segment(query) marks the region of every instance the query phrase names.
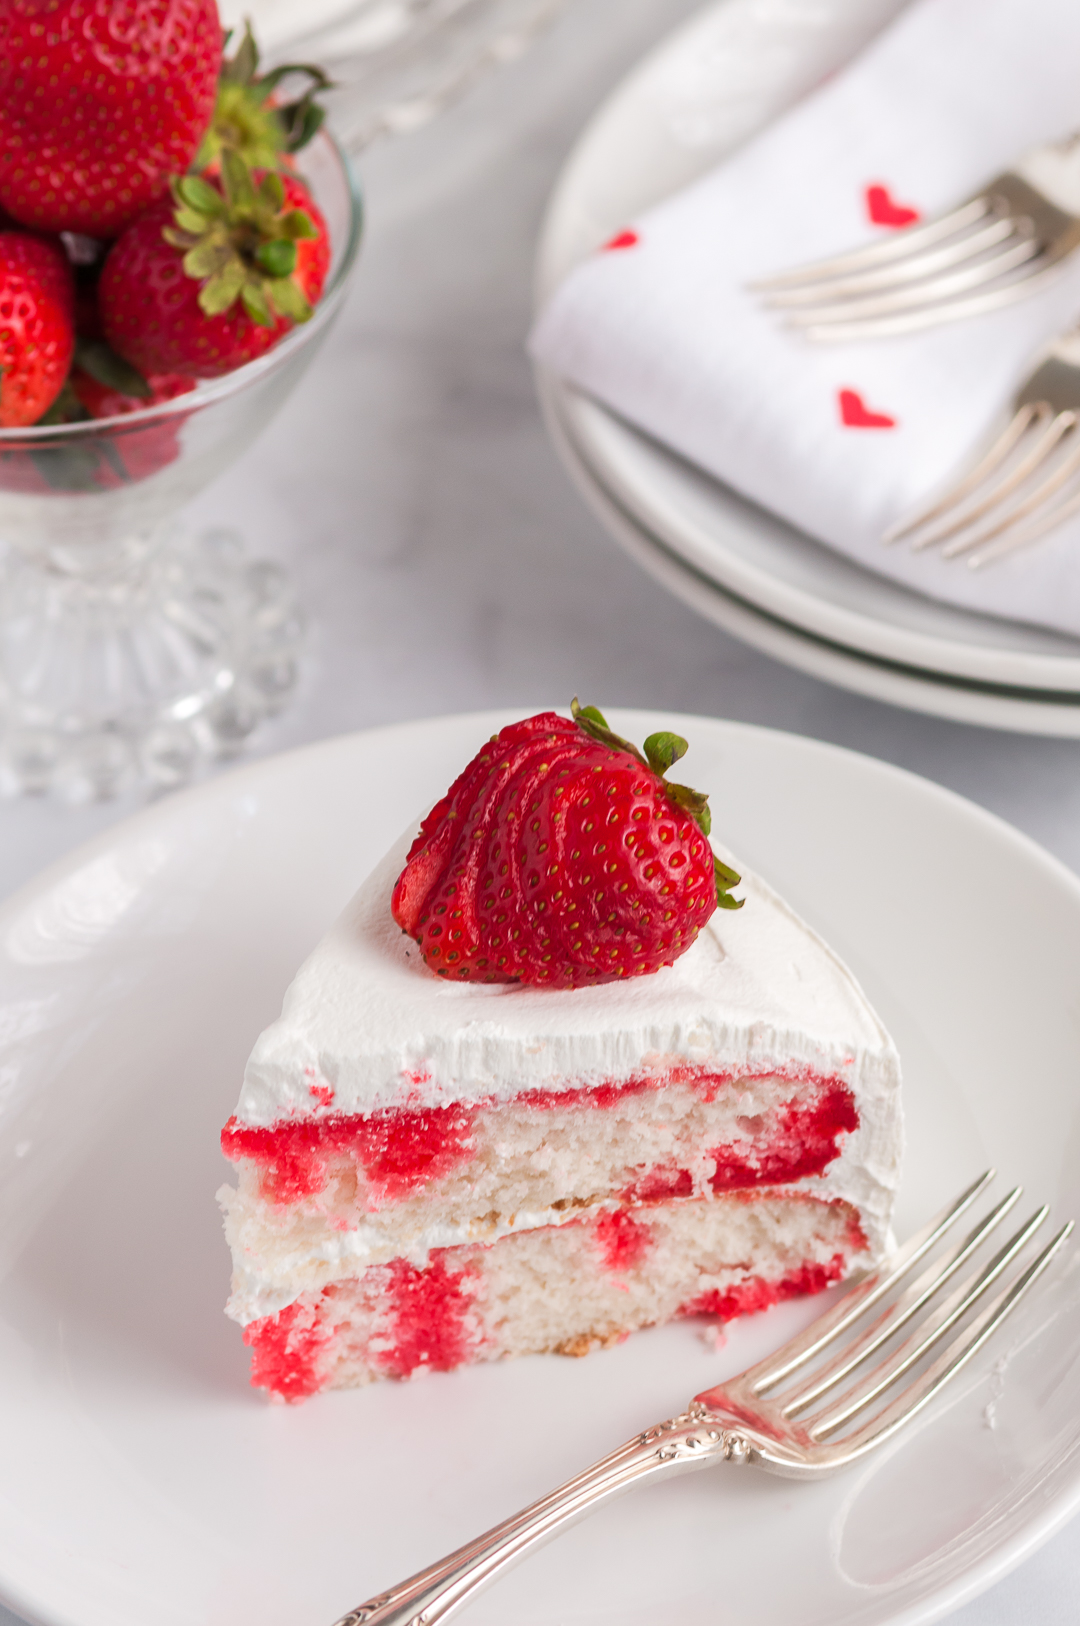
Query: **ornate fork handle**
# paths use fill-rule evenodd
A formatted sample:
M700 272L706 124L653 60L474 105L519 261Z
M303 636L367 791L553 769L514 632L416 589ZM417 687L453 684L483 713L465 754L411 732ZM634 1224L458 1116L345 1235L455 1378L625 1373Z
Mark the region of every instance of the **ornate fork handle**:
M703 1467L722 1459L740 1464L748 1461L752 1451L748 1439L725 1428L723 1418L696 1402L685 1412L642 1433L548 1495L396 1587L343 1615L337 1626L433 1626L468 1600L473 1593L535 1547L606 1501L654 1477Z

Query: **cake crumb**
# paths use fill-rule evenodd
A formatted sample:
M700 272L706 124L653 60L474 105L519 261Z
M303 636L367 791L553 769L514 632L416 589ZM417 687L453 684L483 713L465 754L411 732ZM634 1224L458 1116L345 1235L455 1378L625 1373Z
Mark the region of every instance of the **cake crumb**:
M575 1358L582 1358L597 1349L610 1348L626 1340L627 1334L622 1329L610 1332L602 1333L596 1331L580 1334L565 1340L553 1347L553 1353Z

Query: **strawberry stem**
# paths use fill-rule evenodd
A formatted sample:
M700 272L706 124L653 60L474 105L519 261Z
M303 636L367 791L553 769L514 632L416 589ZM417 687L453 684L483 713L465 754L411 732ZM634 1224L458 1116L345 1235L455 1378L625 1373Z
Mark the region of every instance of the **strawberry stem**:
M285 156L297 152L312 139L324 121L325 111L314 99L334 86L322 68L309 64L284 64L260 76L259 53L249 22L245 22L244 33L233 56L222 61L214 116L200 146L193 167L202 171L229 151L236 153L253 169L277 169ZM301 94L290 102L276 103L271 99L280 82L298 74L310 81ZM233 36L226 34L226 45Z
M582 707L576 695L571 704L571 715L589 737L614 750L628 753L662 780L671 800L690 814L706 837L711 835L711 811L708 805L708 795L681 784L668 782L665 777L667 772L690 748L683 737L667 731L660 731L649 736L644 743L644 755L633 744L614 733L598 708L591 706ZM716 884L716 900L718 907L730 910L741 908L746 900L731 897L731 889L740 884L741 876L713 855Z

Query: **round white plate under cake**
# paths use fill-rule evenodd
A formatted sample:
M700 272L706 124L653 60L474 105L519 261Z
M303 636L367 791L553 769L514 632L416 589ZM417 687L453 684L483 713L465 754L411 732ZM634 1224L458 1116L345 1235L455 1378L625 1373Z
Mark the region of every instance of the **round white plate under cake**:
M572 474L613 534L645 567L703 613L780 659L860 692L955 719L1041 733L1080 735L1080 642L1048 630L997 620L919 596L819 544L687 463L598 404L549 376L540 377L541 395L556 445ZM900 8L896 0L827 0L808 8L777 7L764 0L726 0L708 7L647 57L594 116L566 164L550 205L539 250L537 280L540 301L569 269L644 209L704 172L838 66Z
M821 1306L805 1300L732 1325L718 1348L693 1321L651 1331L579 1362L545 1356L317 1397L301 1407L273 1407L249 1389L239 1330L222 1315L229 1265L213 1197L226 1172L216 1144L255 1034L276 1014L289 977L381 853L507 717L488 714L405 725L324 744L237 771L140 814L39 878L0 913L0 1600L43 1626L319 1626L471 1537L787 1338ZM897 1225L903 1235L991 1162L1062 1218L1080 1214L1080 1098L1076 1093L1080 883L1044 852L981 810L915 777L838 749L741 725L622 712L613 723L635 739L662 725L682 728L691 742L687 777L712 795L715 829L846 957L897 1039L905 1066L909 1148ZM1074 1248L947 1399L882 1454L835 1480L807 1486L721 1469L637 1493L604 1509L481 1595L462 1618L483 1626L666 1626L677 1621L755 1626L864 1626L932 1621L1001 1575L1069 1517L1080 1497L1080 1251Z

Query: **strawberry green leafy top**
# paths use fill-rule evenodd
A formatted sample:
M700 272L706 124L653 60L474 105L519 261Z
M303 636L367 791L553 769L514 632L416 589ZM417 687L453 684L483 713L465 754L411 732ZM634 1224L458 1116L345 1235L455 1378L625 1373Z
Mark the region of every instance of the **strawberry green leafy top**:
M201 281L198 304L208 317L226 311L239 299L249 317L261 326L272 326L276 315L298 323L309 320L313 309L293 275L297 262L297 243L318 235L310 213L289 203L281 176L271 170L256 181L245 161L229 148L221 153L221 189L196 174L174 180L175 224L162 229L166 241L183 252L184 274Z
M572 716L591 737L616 749L626 751L651 768L662 780L667 772L689 749L688 742L681 736L665 731L652 734L644 742L644 758L634 745L612 732L601 712L592 706L582 708L575 696L571 708ZM696 791L685 785L667 782L666 787L669 795L676 804L687 809L705 836L710 836L712 823L707 794ZM740 883L741 876L714 855L714 868L718 907L731 910L741 908L745 900L731 897L731 890Z

